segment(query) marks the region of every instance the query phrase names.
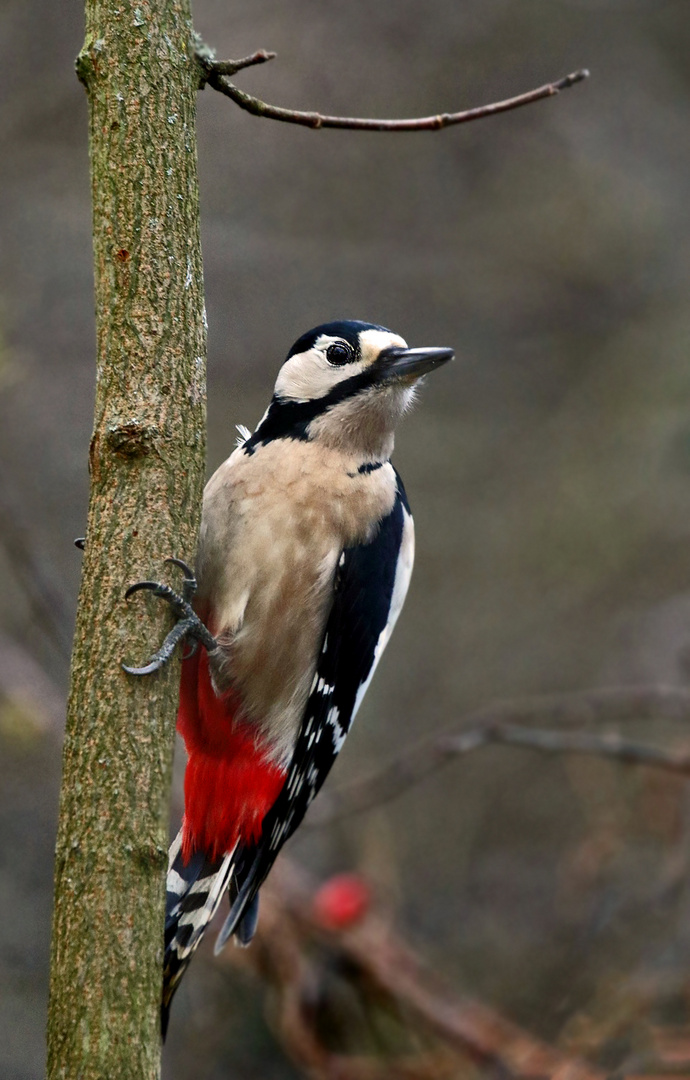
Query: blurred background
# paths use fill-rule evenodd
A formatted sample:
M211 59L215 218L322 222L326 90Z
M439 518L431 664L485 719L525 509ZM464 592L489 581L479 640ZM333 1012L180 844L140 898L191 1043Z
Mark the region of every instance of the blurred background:
M690 242L690 11L686 0L423 0L325 5L317 0L196 0L195 27L223 58L273 48L280 58L236 77L242 87L275 104L349 115L410 116L469 107L516 94L587 65L590 81L522 111L437 133L400 134L312 131L253 118L208 89L199 98L199 147L209 339L209 473L231 451L236 423L255 424L267 403L277 369L293 340L318 322L350 316L387 325L415 345L453 345L458 361L430 379L418 407L400 429L395 455L417 519L418 556L407 607L330 782L334 789L491 701L606 685L687 682L690 669ZM346 869L365 876L385 917L456 989L482 1000L543 1040L620 1072L689 1071L690 805L682 778L590 759L492 747L457 761L389 805L299 834L289 852L319 880ZM81 558L71 542L84 528L94 381L94 335L86 101L72 66L83 39L81 5L5 0L0 7L3 89L0 107L0 923L0 1075L6 1080L36 1080L43 1071L52 875L60 764L60 727ZM177 997L165 1059L165 1077L291 1078L301 1075L272 1032L262 980L203 949ZM689 737L681 725L647 723L634 733L676 747ZM377 1033L376 1054L394 1053L396 1034ZM451 1075L490 1075L469 1060Z

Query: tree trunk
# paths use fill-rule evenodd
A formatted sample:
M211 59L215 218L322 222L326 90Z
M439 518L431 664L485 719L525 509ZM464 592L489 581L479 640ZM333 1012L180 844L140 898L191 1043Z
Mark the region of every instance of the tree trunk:
M123 594L128 583L159 574L164 555L193 556L205 459L205 334L199 230L195 111L199 72L193 56L189 0L86 0L86 42L76 66L89 98L97 325L97 382L94 432L90 452L91 491L82 582L73 655L57 848L49 1027L49 1078L151 1080L159 1075L164 889L169 794L179 665L175 661L159 676L141 679L125 675L119 662L142 663L172 623L165 605L141 594L127 604Z

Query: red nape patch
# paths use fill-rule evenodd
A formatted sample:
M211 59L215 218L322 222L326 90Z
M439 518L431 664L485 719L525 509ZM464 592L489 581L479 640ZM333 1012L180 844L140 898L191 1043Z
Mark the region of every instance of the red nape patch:
M183 661L177 727L185 742L189 757L185 775L185 810L182 851L185 863L195 851L201 850L213 859L231 851L239 839L246 844L259 839L263 818L275 801L284 783L286 770L269 761L260 742L249 728L236 720L241 707L237 697L231 691L218 698L212 687L206 651L199 647L193 657Z

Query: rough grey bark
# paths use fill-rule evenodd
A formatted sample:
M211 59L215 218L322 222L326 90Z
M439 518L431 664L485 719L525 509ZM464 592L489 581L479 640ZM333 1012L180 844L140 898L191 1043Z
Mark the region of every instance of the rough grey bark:
M49 1027L49 1078L105 1078L148 1080L159 1075L164 872L178 664L152 679L137 680L121 671L120 661L141 662L170 626L170 614L148 597L123 601L126 585L160 570L164 555L193 556L205 457L205 330L199 233L195 109L199 72L193 57L189 0L86 0L86 43L76 65L89 99L97 324L97 378L95 422L90 454L91 492L82 582L73 655L57 848Z

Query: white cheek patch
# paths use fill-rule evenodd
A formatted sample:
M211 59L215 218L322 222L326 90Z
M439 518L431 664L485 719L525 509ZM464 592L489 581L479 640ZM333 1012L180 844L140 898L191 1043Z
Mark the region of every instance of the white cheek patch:
M342 341L336 336L322 334L310 350L293 356L282 365L275 386L275 395L284 399L296 401L307 401L325 397L340 383L366 370L377 358L383 350L391 347L406 348L406 342L399 336L383 330L364 330L359 336L361 360L339 366L330 364L325 353L330 345Z
M275 385L275 395L281 398L298 401L308 401L326 396L341 382L363 371L366 365L361 362L350 363L335 367L329 363L324 352L315 347L307 352L295 355L283 364Z

